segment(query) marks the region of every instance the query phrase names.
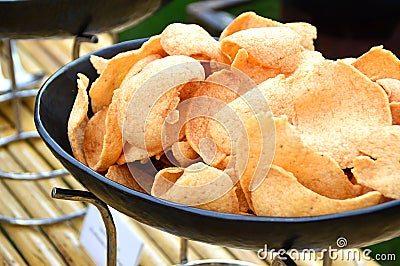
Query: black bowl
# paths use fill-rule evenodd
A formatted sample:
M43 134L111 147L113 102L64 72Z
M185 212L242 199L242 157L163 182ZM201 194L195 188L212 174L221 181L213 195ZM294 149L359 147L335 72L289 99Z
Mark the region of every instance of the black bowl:
M106 0L7 0L0 0L0 38L10 38L14 39L23 38L50 37L59 37L74 36L86 33L94 33L103 32L111 30L120 30L136 23L154 12L164 4L170 1L160 0L116 0L112 1Z
M67 135L67 122L77 92L76 87L77 72L85 73L93 81L98 76L91 65L88 55L80 58L63 67L47 80L38 93L35 109L35 123L41 137L57 158L73 176L83 184L86 188L100 199L112 207L141 222L170 233L190 239L225 246L257 250L262 249L266 243L268 248L321 249L329 247L335 248L337 239L342 236L347 239L347 247L360 247L384 241L400 235L400 201L396 200L372 207L353 211L321 216L296 218L264 217L246 216L220 213L198 209L169 202L135 191L112 181L99 174L77 161L72 155ZM140 47L145 39L120 43L98 51L93 54L108 58L120 52Z

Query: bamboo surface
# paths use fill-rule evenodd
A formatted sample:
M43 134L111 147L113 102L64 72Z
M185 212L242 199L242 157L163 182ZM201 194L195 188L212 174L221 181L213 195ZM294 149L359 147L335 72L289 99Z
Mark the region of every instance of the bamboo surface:
M5 223L0 223L0 265L96 265L92 260L79 241L79 236L82 225L83 217L53 225L41 226L18 226ZM56 200L50 197L51 188L56 187L78 189L84 189L71 175L66 177L37 181L22 181L0 180L0 215L21 218L41 218L54 217L76 211L85 208L85 204L79 202ZM60 40L22 40L17 42L18 51L25 69L29 72L44 71L47 77L71 60L72 48L72 39ZM57 161L40 139L13 143L0 149L0 170L16 172L26 171L30 172L49 171L62 168L61 164ZM170 265L179 263L180 255L180 238L139 223L127 217L130 225L143 240L145 244L140 261L142 266ZM204 243L189 241L188 254L189 261L204 259L232 259L246 261L259 265L268 265L267 261L258 259L255 252L209 245ZM0 138L15 133L14 122L14 116L11 102L0 103ZM33 119L34 98L23 99L21 111L22 125L24 130L35 130ZM81 50L82 55L111 44L111 37L104 34L99 36L99 44L84 44ZM298 265L322 265L322 262L309 261L298 261ZM333 265L355 265L354 262L335 261ZM362 265L378 265L371 262Z

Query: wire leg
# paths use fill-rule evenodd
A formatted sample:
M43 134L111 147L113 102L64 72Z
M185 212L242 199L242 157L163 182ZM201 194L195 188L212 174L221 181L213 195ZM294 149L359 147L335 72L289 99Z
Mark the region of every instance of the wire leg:
M103 220L106 229L107 245L107 266L115 266L117 262L117 240L116 229L110 210L106 204L91 193L87 191L83 191L67 189L57 188L53 188L52 193L52 197L58 199L78 201L82 201L90 203L94 205L99 211Z

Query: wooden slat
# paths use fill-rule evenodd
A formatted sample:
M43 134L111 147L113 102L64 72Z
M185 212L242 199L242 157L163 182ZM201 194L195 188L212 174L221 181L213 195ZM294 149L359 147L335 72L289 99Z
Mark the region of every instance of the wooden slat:
M54 62L53 59L43 48L36 40L25 40L22 42L21 40L18 47L22 50L20 51L30 55L32 59L34 59L36 64L43 70L47 73L49 74L53 73L60 68L61 65L57 62Z
M176 236L161 231L151 227L143 224L137 223L140 228L146 232L149 236L157 245L160 249L164 251L164 252L174 264L180 263L180 238ZM188 248L188 252L187 254L189 261L198 260L202 257L192 248Z
M59 216L71 210L76 210L80 208L71 208L66 212L61 211L57 206L55 201L49 197L51 188L55 185L65 184L59 179L50 179L52 180L34 181L36 182L28 181L4 180L3 183L6 188L11 191L18 201L22 204L32 217L40 218L55 217ZM83 265L93 265L91 258L86 254L80 245L77 229L74 229L66 224L59 224L55 225L42 227L42 229L57 247L58 250L69 263ZM29 145L25 142L16 142L7 146L8 152L4 154L3 161L8 162L2 165L2 170L18 172L24 170L28 170L36 172L44 170L42 162L39 162L40 157L36 156ZM67 201L62 203L66 206L71 207L81 203ZM9 108L4 108L8 105L4 105L2 110L4 114L9 115ZM13 158L19 158L20 166L15 162ZM47 195L43 192L44 188L48 189ZM2 131L1 134L8 134L13 132L6 132Z
M18 142L8 146L8 150L13 157L18 161L23 170L33 172L50 171L55 169L51 167L42 159L42 156L35 151L27 142ZM52 178L54 179L42 180L35 182L44 195L49 196L53 187L66 187L66 184L62 178ZM52 200L54 205L58 207L62 214L65 214L77 211L85 207L82 203L71 201ZM22 125L25 130L34 130L34 126L25 108L21 108L22 121ZM11 120L13 119L11 110L6 104L2 110L4 115ZM81 221L73 220L76 229L81 228ZM37 144L42 143L42 141L38 140L33 142ZM3 130L3 134L7 134L9 133ZM15 132L11 130L10 134Z
M54 207L54 200L44 196L33 181L24 181L6 180L2 182L8 190L13 193L14 197L22 204L29 213L31 217L55 217L61 214L58 209ZM41 227L43 231L56 247L68 263L74 265L95 265L91 259L86 253L79 242L79 237L76 231L69 226L68 223L60 223L55 225L43 226ZM6 170L20 170L19 166L13 161L12 157L6 158L6 160L11 163L7 165L12 167L3 169ZM14 162L14 166L10 164Z
M173 263L168 257L163 250L160 250L156 244L146 232L142 230L139 224L135 221L131 219L127 219L128 222L135 231L144 242L145 244L140 262L140 266L151 266L155 265L164 266L170 265Z
M20 255L19 253L14 247L10 241L9 243L9 239L5 238L7 237L1 233L0 234L0 244L1 242L0 249L0 261L2 265L13 266L22 266L27 265L26 263Z
M67 265L57 250L43 233L36 227L16 226L5 223L1 225L3 229L9 236L18 250L22 255L29 265ZM0 205L1 214L5 216L23 218L29 218L29 216L22 206L20 205L18 201L10 192L5 185L0 182L0 194L2 198ZM2 158L9 159L4 157Z

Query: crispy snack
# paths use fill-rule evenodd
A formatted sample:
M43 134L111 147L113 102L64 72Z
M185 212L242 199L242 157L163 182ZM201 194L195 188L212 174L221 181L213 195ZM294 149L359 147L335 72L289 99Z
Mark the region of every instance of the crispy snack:
M353 64L354 68L355 67L367 76L372 80L375 81L379 79L389 78L400 79L400 61L390 50L383 49L383 46L378 46L370 48L370 50L358 58Z
M392 124L395 125L400 125L400 102L394 102L390 103L390 108L392 116Z
M257 85L268 79L276 76L282 72L278 69L266 67L264 66L257 60L253 57L249 55L245 48L240 48L236 54L231 66L241 71L251 78Z
M235 172L240 181L240 185L247 200L250 209L254 211L254 208L251 196L251 191L255 190L261 183L267 174L272 163L275 149L275 131L272 113L262 113L259 115L253 116L245 123L245 131L234 144Z
M261 216L299 217L304 216L309 216L322 215L348 211L373 206L383 202L382 194L376 191L370 192L363 195L353 198L341 200L328 198L320 195L310 190L297 181L296 177L291 173L278 166L273 165L270 170L267 176L259 187L251 193L251 197L256 215Z
M191 82L187 82L180 91L180 101L183 102L189 99L194 97L197 91L203 83L202 81L195 81Z
M141 59L134 64L126 75L123 81L121 82L120 87L121 88L123 88L124 87L126 82L133 76L140 72L147 64L157 59L159 59L163 57L159 54L151 54Z
M395 79L391 78L383 78L385 79L380 79L376 80L376 84L377 83L385 90L389 97L389 102L400 102L400 80Z
M151 191L151 195L158 197L162 196L163 195L172 188L178 179L182 176L184 172L182 168L176 167L169 167L161 170L156 174L152 187Z
M105 123L106 129L106 133L104 137L103 143L103 147L101 152L99 161L95 167L100 171L106 170L110 166L115 163L121 154L123 146L122 139L122 133L121 129L118 125L118 113L120 102L120 90L115 90L111 104L108 107Z
M186 167L193 163L194 161L199 159L199 156L197 152L193 150L193 149L190 144L186 141L180 141L175 143L174 143L171 148L172 153L174 158L178 162L180 167Z
M119 109L119 118L123 126L123 141L128 143L132 146L131 150L130 160L141 160L161 153L168 148L180 138L180 133L179 123L172 124L168 123L169 113L175 110L180 100L179 95L181 90L186 82L197 80L204 80L205 76L204 70L199 62L187 56L169 56L164 58L155 60L146 65L142 71L128 80L122 89L122 97Z
M84 137L83 148L86 160L87 165L94 170L97 171L95 167L99 161L103 147L104 137L106 133L106 129L105 122L108 108L104 108L98 112L93 115L89 120L85 128Z
M87 115L89 103L88 95L86 90L89 84L89 80L84 74L78 73L77 86L77 95L75 99L74 104L72 108L68 122L68 136L74 157L79 161L86 164L85 153L84 155L83 144L84 140L85 128L89 119Z
M304 144L294 126L290 125L286 117L275 118L276 142L273 164L281 167L288 171L293 173L301 184L319 194L334 199L343 199L355 197L361 195L361 187L357 185L353 185L339 166L337 162L332 159L328 154L316 152Z
M203 209L214 211L232 213L239 213L239 205L238 201L231 178L225 173L215 168L208 166L200 162L183 169L178 168L174 168L162 171L157 174L152 190L152 195L159 197L163 199ZM164 177L168 180L161 181L157 180ZM173 185L169 188L171 182L172 184L177 177L177 179ZM161 182L163 188L159 189L158 187ZM160 194L165 191L167 191L164 194ZM162 192L159 194L156 192Z
M304 143L316 151L328 153L337 161L342 169L352 167L352 161L358 154L357 146L360 140L377 128L392 124L391 117L387 96L383 89L351 66L340 61L325 61L314 66L313 70L298 79L292 79L292 90L296 115L293 122L298 128Z
M166 27L161 34L161 44L164 50L170 55L181 55L192 56L196 59L201 60L213 60L224 63L230 63L230 59L221 52L218 41L213 38L208 32L198 25L192 24L173 23Z
M297 33L302 37L300 44L306 49L310 50L314 50L314 41L317 37L317 28L312 25L308 23L304 22L293 22L289 23L286 23L283 25L293 30Z
M373 132L362 141L359 146L359 151L366 156L360 156L354 159L354 167L352 170L357 182L380 192L385 196L389 198L400 199L400 126L387 126Z
M343 199L355 197L361 194L361 187L357 185L353 185L339 166L328 154L318 153L306 146L302 141L294 126L290 125L286 117L273 118L268 114L263 113L252 117L246 122L246 135L239 138L237 146L240 150L236 154L237 161L236 165L243 190L251 206L250 192L255 189L264 177L267 172L267 168L271 163L281 167L295 175L300 183L309 189L321 195L335 199ZM244 146L248 146L248 153L242 151ZM262 171L259 168L264 167Z
M220 36L220 40L236 32L251 28L274 27L278 27L282 25L282 23L275 21L271 19L260 16L255 13L256 12L246 12L241 14L234 19L223 31Z
M289 73L294 71L300 63L301 59L301 53L304 49L300 44L301 36L294 31L286 27L268 27L264 28L253 28L240 31L233 34L221 40L221 46L222 52L227 54L234 59L239 49L244 48L248 53L251 56L259 61L261 65L281 71L281 73Z
M110 59L101 74L92 85L89 92L92 101L98 108L109 105L111 103L113 92L115 89L119 88L121 83L133 65L140 60L152 54L160 54L162 57L167 55L161 46L160 41L160 36L154 36L143 44L141 48L136 50L121 53Z
M147 193L146 192L136 181L134 177L126 164L122 165L113 165L109 167L107 172L104 177L110 178L109 179L114 181L127 187L143 193Z
M360 143L358 147L361 153L367 156L360 156L354 159L354 167L352 171L355 177L359 183L376 190L380 192L386 197L396 199L400 199L400 180L399 176L400 168L400 126L387 126L375 131L366 137Z
M240 15L233 20L223 31L220 36L220 40L236 32L251 28L276 27L288 27L295 31L302 36L301 45L305 48L310 50L314 50L313 40L317 38L317 29L310 24L303 22L299 22L287 23L285 24L260 16L253 12L245 12Z
M202 156L202 158L209 162L216 156L218 157L222 155L217 153L213 144L207 141L207 125L215 114L227 106L225 105L238 97L247 90L250 90L254 85L248 78L241 73L229 70L223 69L210 75L202 85L197 90L190 102L188 118L190 119L185 126L185 134L189 143L196 152Z
M400 159L400 126L385 126L374 131L370 134L364 137L360 142L358 146L358 149L362 154L367 155L374 159L383 158L390 160L395 160Z
M400 80L389 78L383 78L385 79L380 79L376 80L376 84L377 82L385 91L388 94L389 98L390 107L392 118L392 124L395 125L400 125Z
M100 172L104 172L117 161L121 154L122 150L122 134L118 124L118 112L120 91L116 90L111 104L98 112L90 119L85 129L83 146L86 159L88 166L94 170Z
M223 158L230 156L232 152L232 145L244 132L239 125L243 126L249 118L258 113L271 111L274 116L287 115L291 120L294 115L294 105L290 89L283 75L278 76L267 80L245 94L241 97L236 99L227 105L228 106L215 115L215 119L209 122L207 130L209 136L214 143L217 151L223 154L215 158L211 165L216 166L222 162ZM235 128L229 132L224 128Z
M274 116L286 115L291 123L295 116L295 112L293 94L291 83L303 78L319 64L325 60L320 53L315 51L305 51L301 54L303 58L298 68L288 79L282 74L267 80L258 85L257 88L243 95L243 97L236 99L228 104L227 108L233 111L229 113L225 109L216 115L216 120L221 122L221 124L225 124L224 120L229 124L230 121L240 121L243 125L250 117L258 112L264 112L271 111ZM223 151L227 157L231 152L231 145L240 134L229 134L220 124L215 121L211 121L208 127L208 135L215 143L217 149ZM214 166L220 163L218 159L224 156L219 156L212 165ZM262 96L265 101L259 100Z
M102 73L109 61L109 60L99 56L93 55L90 56L90 61L95 69L96 69L97 74L101 75L100 74Z
M290 123L295 115L294 103L290 85L282 74L276 77L268 80L258 85L258 87L262 93L269 105L269 107L274 116L279 116L283 115L287 116Z
M400 165L399 161L393 161L381 159L374 160L367 156L359 156L354 159L354 167L352 171L357 180L357 182L363 185L371 188L382 193L386 197L394 199L400 199L400 181L399 177L400 171Z

